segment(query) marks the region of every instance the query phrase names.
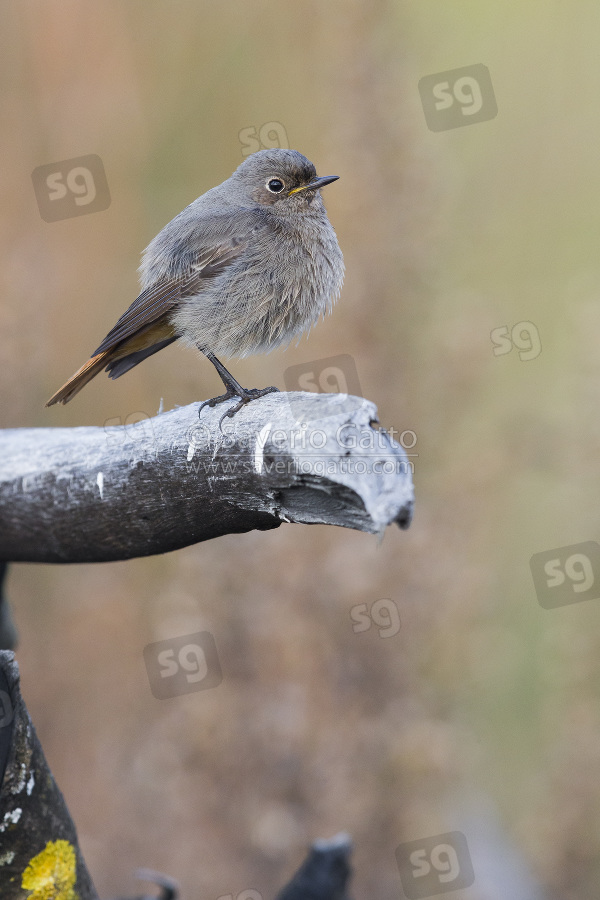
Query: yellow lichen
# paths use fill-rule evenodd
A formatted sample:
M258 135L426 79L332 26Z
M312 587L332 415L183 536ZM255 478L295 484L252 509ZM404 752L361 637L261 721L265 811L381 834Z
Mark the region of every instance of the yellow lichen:
M31 891L28 900L79 900L74 888L76 877L76 855L73 847L67 840L58 840L53 842L48 842L45 848L30 861L22 876L22 888Z

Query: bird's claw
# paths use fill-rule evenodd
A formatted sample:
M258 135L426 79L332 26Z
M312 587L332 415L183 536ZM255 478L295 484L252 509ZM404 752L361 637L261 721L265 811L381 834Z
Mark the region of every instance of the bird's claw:
M280 392L277 387L272 386L261 389L256 388L252 389L244 389L243 393L230 391L229 390L224 394L203 402L200 406L198 412L199 418L203 408L206 406L213 408L218 404L234 398L239 398L239 402L225 412L219 422L219 428L222 432L222 424L224 419L233 417L243 406L252 401L273 392Z
M223 402L229 399L231 399L237 395L231 391L229 391L224 394L210 399L202 402L199 407L198 412L199 419L200 417L202 409L207 406L213 408L219 403Z

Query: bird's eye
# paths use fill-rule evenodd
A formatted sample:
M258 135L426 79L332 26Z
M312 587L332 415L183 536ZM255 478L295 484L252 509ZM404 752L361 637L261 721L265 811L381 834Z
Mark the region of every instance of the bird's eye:
M273 193L280 193L284 188L284 184L281 180L277 178L273 178L268 181L267 186L269 190Z

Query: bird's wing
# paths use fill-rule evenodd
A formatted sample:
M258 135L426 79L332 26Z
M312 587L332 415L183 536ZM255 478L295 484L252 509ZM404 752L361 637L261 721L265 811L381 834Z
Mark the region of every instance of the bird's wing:
M198 250L195 255L194 262L187 272L160 280L143 291L120 318L91 356L93 357L110 349L150 326L175 307L181 299L198 292L207 279L213 278L219 274L236 258L244 251L248 243L234 239L222 241L219 245Z

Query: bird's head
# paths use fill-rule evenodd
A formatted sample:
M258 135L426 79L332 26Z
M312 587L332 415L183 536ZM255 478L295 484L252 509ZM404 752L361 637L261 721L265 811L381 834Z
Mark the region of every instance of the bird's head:
M282 211L299 211L310 206L317 197L320 201L319 189L336 180L340 176L317 176L315 167L307 158L297 151L285 149L269 149L256 152L247 158L232 175L230 180L238 186L246 199Z

